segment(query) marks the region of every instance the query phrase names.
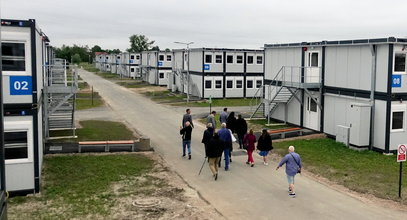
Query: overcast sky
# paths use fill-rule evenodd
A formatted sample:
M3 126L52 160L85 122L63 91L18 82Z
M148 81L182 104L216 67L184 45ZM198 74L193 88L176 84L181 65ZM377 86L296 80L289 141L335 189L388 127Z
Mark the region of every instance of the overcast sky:
M77 44L93 46L98 45L104 48L113 49L118 48L123 50L129 47L128 37L133 34L144 34L162 48L182 48L173 41L194 42L194 47L260 48L266 43L280 43L312 41L388 37L407 37L407 0L284 0L199 0L57 0L0 0L1 18L20 19L36 19L40 27L50 38L52 45L56 46Z

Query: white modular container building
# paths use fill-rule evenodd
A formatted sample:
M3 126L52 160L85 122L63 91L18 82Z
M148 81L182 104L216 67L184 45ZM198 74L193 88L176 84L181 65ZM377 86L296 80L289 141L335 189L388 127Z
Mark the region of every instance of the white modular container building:
M349 144L355 147L368 148L384 153L394 152L399 144L407 142L407 126L406 118L407 104L403 102L407 97L406 59L407 47L407 39L391 37L387 38L334 41L308 42L288 44L265 44L265 79L263 109L265 115L286 122L325 133L333 137L344 135L342 128L349 129Z
M179 91L188 92L185 84L188 80L188 76L187 72L189 72L189 93L194 96L202 98L238 98L253 97L258 88L263 85L264 67L264 50L206 48L193 48L188 51L182 50L175 50L175 63L173 69L175 79L170 80L176 86Z
M172 72L172 68L173 52L161 51L143 51L141 55L141 64L142 62L141 69L142 67L141 73L143 80L151 84L156 85L167 86L168 82L168 75Z
M125 52L127 53L122 53L122 57L121 68L120 73L125 77L136 79L134 78L140 78L141 76L140 68L141 62L141 54L139 53L131 53Z
M26 193L39 192L40 188L41 172L43 157L44 138L43 131L43 121L42 92L44 85L44 66L50 60L46 60L53 54L48 50L52 47L47 46L48 38L41 32L34 19L28 20L1 20L2 62L2 88L4 108L5 171L7 191Z

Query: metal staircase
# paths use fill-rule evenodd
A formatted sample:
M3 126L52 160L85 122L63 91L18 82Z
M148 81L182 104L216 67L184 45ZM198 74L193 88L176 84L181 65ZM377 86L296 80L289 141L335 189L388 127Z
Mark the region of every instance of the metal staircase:
M52 139L75 137L76 139L75 130L75 123L74 119L76 94L78 87L78 76L76 67L70 66L70 71L67 71L66 61L62 59L54 59L51 64L47 66L47 84L44 88L44 122L47 140ZM57 130L69 130L71 135L64 135L56 137L50 137L50 131L55 131Z
M264 85L258 89L251 101L251 111L253 112L250 118L260 117L264 118L266 115L270 124L270 117L280 104L288 104L294 99L302 103L297 93L300 91L303 91L308 94L312 93L308 90L311 88L318 88L321 90L320 76L311 76L311 74L307 75L308 71L311 67L304 67L282 66L276 75L271 81L268 85ZM268 91L263 95L263 90L264 92L266 86L268 87ZM319 107L323 108L317 100L313 100L318 103ZM320 68L315 68L318 70Z

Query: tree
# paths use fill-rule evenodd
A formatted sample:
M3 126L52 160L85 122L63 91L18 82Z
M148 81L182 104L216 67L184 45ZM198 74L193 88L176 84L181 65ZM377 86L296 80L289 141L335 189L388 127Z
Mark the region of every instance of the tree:
M81 56L77 53L73 55L72 58L72 62L76 64L78 64L82 61Z
M160 51L160 50L159 46L155 46L151 48L151 51Z
M130 44L130 48L126 50L129 52L133 52L133 53L137 52L138 53L144 51L149 50L152 45L153 45L155 41L149 41L149 39L144 35L133 35L129 37Z

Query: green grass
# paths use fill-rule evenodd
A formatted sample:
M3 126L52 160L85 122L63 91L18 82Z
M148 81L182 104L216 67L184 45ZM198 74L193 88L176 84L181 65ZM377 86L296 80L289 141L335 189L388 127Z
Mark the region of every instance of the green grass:
M93 108L101 106L104 104L103 100L99 98L99 99L97 98L93 100L93 105L91 99L82 99L78 98L77 100L76 98L76 110L81 110Z
M147 87L151 86L147 83L140 80L134 80L130 81L124 81L116 82L116 84L117 84L124 87L129 88L140 88Z
M94 141L117 140L128 140L135 139L133 132L126 127L123 123L117 122L107 121L90 120L86 121L80 121L80 125L83 127L76 130L76 135L79 137L75 139L62 139L54 140L54 142L70 142L75 141L73 142L84 141ZM72 132L68 131L51 131L50 135L51 137L60 136L66 136Z
M241 106L249 106L250 104L251 99L237 98L229 98L227 99L212 99L212 107L222 107ZM186 102L173 104L179 106L198 107L209 107L209 105L208 100L201 100L199 101L193 101L188 104Z
M162 103L164 102L167 103L171 103L184 102L184 100L186 97L186 95L178 93L174 93L167 90L163 91L151 91L145 92L142 94L150 98L154 101Z
M97 93L99 92L93 92L93 102L92 99L92 92L88 89L90 89L88 84L86 83L88 82L82 82L78 83L78 88L79 86L80 90L76 95L76 110L81 110L93 108L101 106L104 104L103 100L99 94Z
M126 155L100 155L96 156L82 155L70 155L45 157L44 161L43 182L42 193L34 197L16 197L8 199L9 211L9 218L14 219L83 219L90 216L97 217L107 216L111 214L111 209L115 204L117 198L121 196L112 191L112 185L117 182L144 175L152 169L153 165L153 161L143 156L134 154ZM23 205L28 203L28 207L22 211L18 209L18 205ZM32 207L29 204L38 204Z
M331 139L326 138L324 139L298 140L273 143L276 152L282 156L286 154L288 146L292 145L296 147L296 150L301 156L306 170L324 177L332 181L342 185L352 190L363 193L368 193L380 198L389 199L399 201L398 196L399 163L396 162L396 157L383 155L376 152L368 151L364 151L360 152L349 149L345 145L338 143ZM404 196L402 203L407 204L407 169L404 169L403 187L402 192Z
M95 68L93 64L85 63L87 62L83 62L78 66L82 66L86 71L93 72L99 72L99 71L96 67Z

